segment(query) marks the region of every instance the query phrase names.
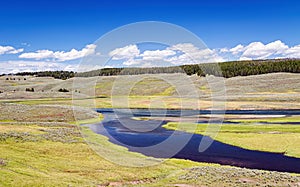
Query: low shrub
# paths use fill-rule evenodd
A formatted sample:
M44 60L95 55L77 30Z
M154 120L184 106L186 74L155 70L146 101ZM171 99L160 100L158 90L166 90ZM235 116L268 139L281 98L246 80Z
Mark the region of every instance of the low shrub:
M34 92L35 91L34 88L26 88L26 90L24 91L29 92Z
M69 90L64 88L61 88L57 91L62 92L69 92Z

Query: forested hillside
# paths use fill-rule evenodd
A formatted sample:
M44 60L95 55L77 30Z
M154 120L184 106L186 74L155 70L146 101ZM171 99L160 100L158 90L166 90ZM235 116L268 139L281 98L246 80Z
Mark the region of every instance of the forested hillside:
M211 75L220 76L227 78L238 76L243 76L263 74L269 73L280 72L300 73L300 59L276 59L276 60L234 61L230 62L214 63L185 65L179 66L161 67L139 68L107 68L85 72L75 73L71 71L55 71L33 72L25 72L15 74L23 76L28 75L40 77L53 77L57 79L67 79L71 78L75 76L82 77L102 76L125 75L150 74L173 73L185 73L189 75L197 74L199 76Z
M75 73L72 71L44 71L40 72L21 72L14 75L21 76L28 76L45 77L52 77L56 79L61 79L65 80L71 78L75 76Z
M245 61L237 61L217 63L197 64L177 66L165 67L138 68L108 68L81 73L77 73L76 76L84 77L95 76L125 75L148 74L171 73L185 73L189 75L197 74L199 76L212 75L219 76L223 76L227 78L238 76L243 76L263 74L269 73L280 72L300 73L300 59L278 59L276 60L267 60Z
M223 76L227 78L238 76L243 76L254 75L270 73L281 72L300 73L300 60L298 59L282 59L280 60L276 60L254 61L248 61L238 62L240 61L232 62L228 62L220 63L220 68L221 66Z

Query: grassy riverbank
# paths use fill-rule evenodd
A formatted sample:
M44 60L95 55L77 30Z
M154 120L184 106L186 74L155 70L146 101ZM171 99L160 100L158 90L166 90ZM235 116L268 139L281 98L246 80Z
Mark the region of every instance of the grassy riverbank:
M90 119L90 114L81 113L82 120L75 123L71 115L72 109L58 106L36 106L14 105L6 104L1 106L1 117L2 121L0 124L0 186L104 186L116 184L123 185L128 184L149 183L166 177L176 171L182 172L184 168L188 167L205 165L208 166L211 164L203 164L186 161L173 160L147 169L142 168L124 167L110 162L97 155L86 142L82 136L78 125L84 123L94 123L100 120L96 115ZM91 135L93 141L109 149L119 151L125 154L137 154L126 151L127 149L113 144L108 141L106 137L94 134L86 128L82 130ZM16 109L23 110L24 115L16 115ZM44 115L44 110L47 110L48 118L39 118ZM36 116L29 119L25 114ZM121 159L126 163L126 158L118 158ZM64 115L59 115L59 113L64 113ZM146 157L141 154L140 157Z
M227 186L232 184L239 185L258 185L270 184L274 186L281 186L294 185L300 183L300 177L292 174L244 169L235 167L220 166L216 164L200 163L190 161L174 159L167 159L162 163L154 166L142 167L125 167L111 162L98 155L84 139L79 129L78 124L87 123L93 123L101 120L96 113L90 110L79 110L79 117L81 121L74 123L74 118L70 107L63 106L33 105L35 106L12 104L1 104L0 122L0 186L117 186L161 186L165 185L176 186L191 186L195 185L218 186ZM126 148L110 143L106 137L94 133L87 128L83 128L84 134L89 136L89 139L105 148L121 152L124 155L133 155L142 158L153 159L137 153L129 152ZM129 161L125 157L117 158L125 163Z
M212 124L209 126L206 124L184 123L180 125L176 122L170 122L163 127L174 130L178 130L205 135L212 136L212 138L218 141L228 144L252 150L255 150L271 152L282 153L289 156L296 157L300 158L300 149L299 145L300 137L300 125L294 125L288 124L280 125L271 123L285 122L289 123L296 122L300 121L300 116L291 116L293 117L288 117L265 119L256 119L230 120L235 122L239 122L239 124L225 124L221 125L217 124ZM262 124L262 122L267 122L271 124Z

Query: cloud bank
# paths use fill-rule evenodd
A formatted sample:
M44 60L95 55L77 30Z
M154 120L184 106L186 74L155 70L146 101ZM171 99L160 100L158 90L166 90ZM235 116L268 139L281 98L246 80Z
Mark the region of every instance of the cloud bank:
M45 61L26 61L19 60L15 61L8 61L4 63L0 63L0 74L5 74L23 72L27 72L42 71L46 71L65 70L74 70L74 66L70 67L71 66L67 64L57 63L53 63L55 62L50 63Z
M300 58L300 45L290 46L279 40L277 40L269 43L255 42L247 44L239 44L231 48L210 49L208 48L199 48L190 43L181 43L161 49L142 49L137 45L133 44L111 50L108 54L100 54L106 56L111 57L110 67L131 66L143 67L160 66L166 66L215 62L219 62L235 60L248 60L286 58ZM32 52L23 52L24 48L17 48L10 46L0 46L0 55L3 56L8 55L8 57L15 56L13 60L0 61L1 74L6 73L14 73L24 71L68 70L73 71L77 69L78 64L72 63L72 60L80 59L82 57L94 54L97 46L94 44L90 44L79 50L73 49L69 51L54 51L46 49ZM90 68L92 69L96 69L97 65Z
M161 50L146 50L142 52L137 45L130 45L119 48L112 50L109 54L112 60L123 60L123 65L128 66L143 66L141 67L150 66L173 65L193 64L198 63L217 62L215 61L221 62L225 60L218 54L217 55L217 51L208 49L200 49L190 43L181 43L166 48Z
M96 45L94 44L88 44L90 45L86 45L83 49L79 50L73 49L67 52L63 51L54 51L56 52L49 50L39 50L35 52L23 53L20 56L19 54L19 58L28 59L42 60L43 59L50 59L58 61L66 61L71 60L78 59L91 54L95 53Z

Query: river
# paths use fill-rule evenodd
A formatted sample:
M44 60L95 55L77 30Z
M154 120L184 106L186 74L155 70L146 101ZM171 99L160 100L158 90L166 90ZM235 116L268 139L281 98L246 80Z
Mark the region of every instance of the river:
M300 159L286 156L282 154L249 150L215 141L203 152L199 152L199 145L201 141L211 141L210 137L178 131L168 130L162 127L168 121L160 120L137 120L132 117L181 117L181 118L193 116L200 114L210 114L211 111L183 110L156 110L136 109L132 110L124 109L118 109L115 111L112 109L97 109L97 112L104 114L104 119L101 123L87 125L96 133L107 136L111 142L126 147L131 151L138 152L148 156L159 158L167 158L169 157L183 159L188 159L194 161L221 164L256 169L300 173ZM300 115L300 110L267 110L256 111L252 110L236 111L233 110L229 111L214 111L215 115L224 113L228 114L249 115L253 114L258 115Z

